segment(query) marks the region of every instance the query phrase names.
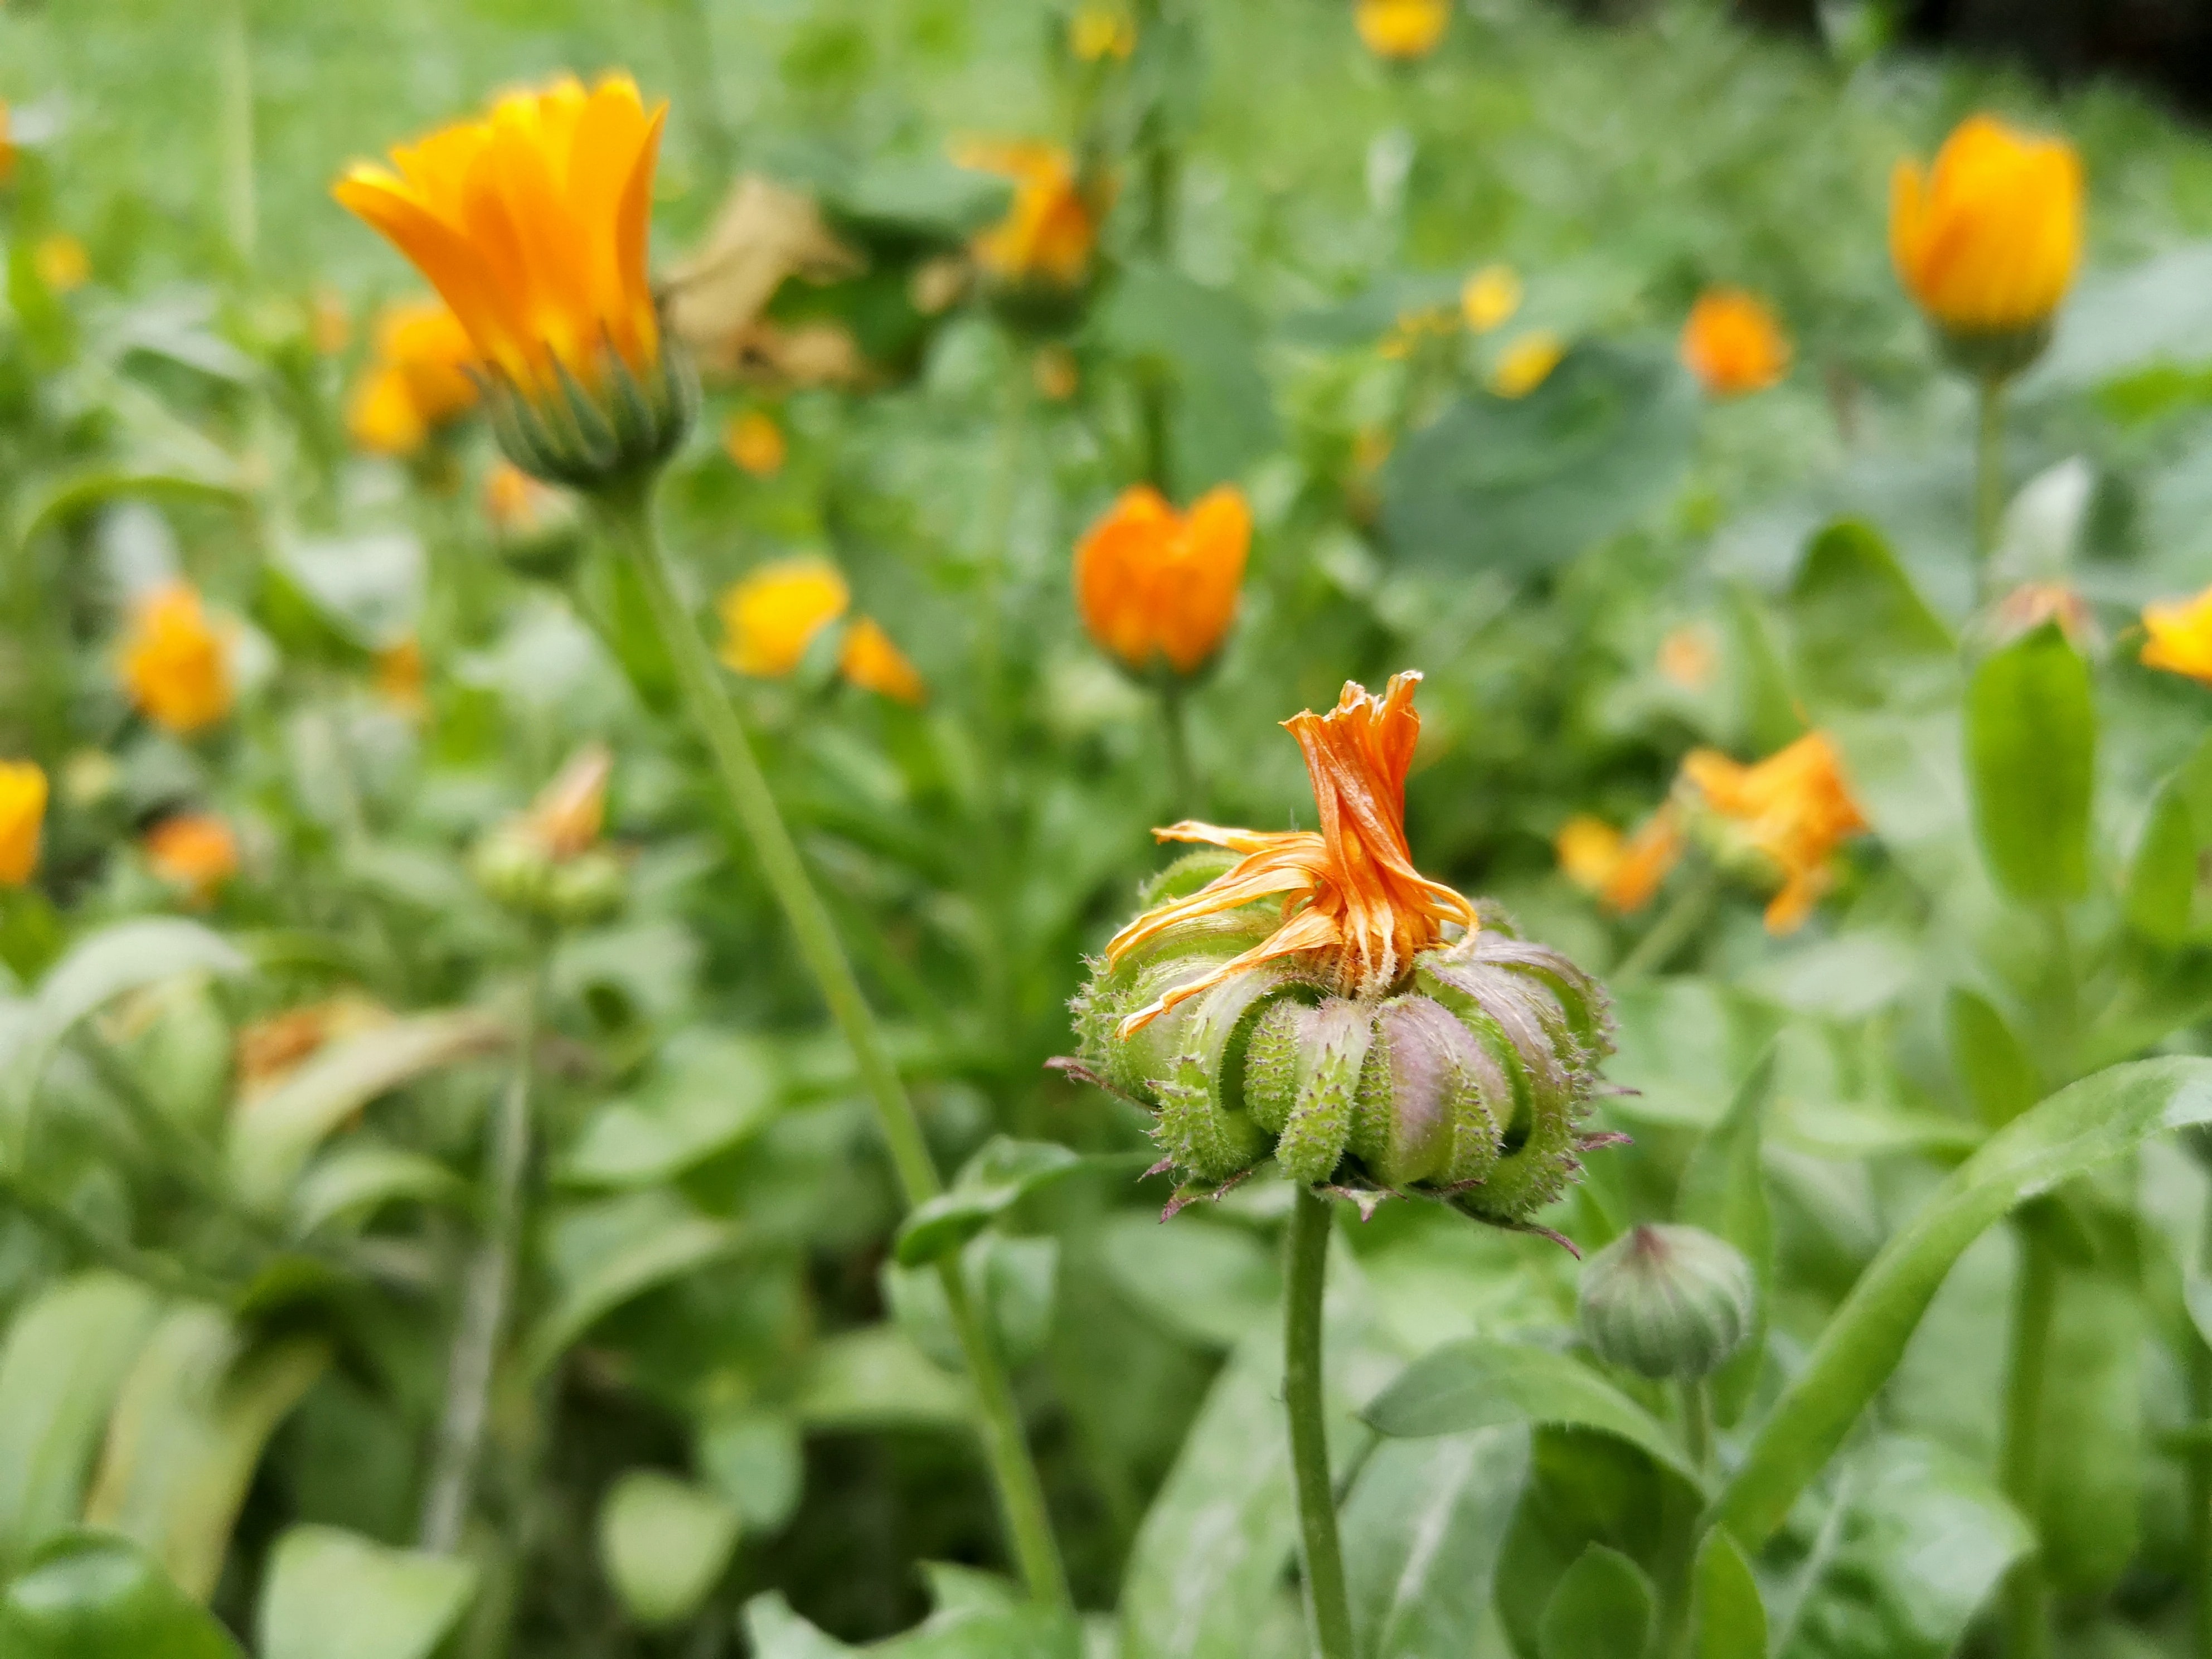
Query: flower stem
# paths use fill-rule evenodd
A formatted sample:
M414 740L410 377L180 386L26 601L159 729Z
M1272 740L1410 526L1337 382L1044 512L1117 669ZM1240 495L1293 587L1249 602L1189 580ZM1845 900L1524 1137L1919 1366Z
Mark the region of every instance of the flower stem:
M821 897L812 884L757 759L748 732L676 587L654 520L650 482L600 497L600 505L641 585L672 665L686 710L707 744L730 800L807 965L854 1058L860 1079L872 1098L907 1206L915 1206L943 1190L916 1114ZM981 1437L1017 1561L1033 1599L1060 1607L1070 1604L1064 1573L1009 1381L983 1323L969 1301L955 1257L942 1264L941 1276L976 1398Z
M258 253L258 230L253 73L248 0L227 0L219 41L220 67L221 128L226 228L242 274L250 270Z
M1701 1473L1710 1473L1713 1454L1713 1415L1711 1383L1706 1377L1686 1379L1680 1384L1684 1447L1690 1462Z
M2190 1453L2186 1474L2190 1524L2189 1582L2192 1595L2192 1652L2197 1659L2212 1659L2212 1444L2199 1443ZM2189 1382L2191 1422L2200 1437L2212 1423L2212 1347L2199 1334L2190 1355ZM2212 1206L2208 1206L2199 1246L2199 1273L2212 1269Z
M2057 1264L2030 1223L2018 1227L2020 1258L2015 1292L2002 1462L2004 1490L2020 1513L2033 1519L2039 1511L2040 1433L2045 1376L2057 1291ZM2048 1588L2038 1552L2016 1563L2006 1583L2004 1617L2008 1659L2047 1659L2051 1648Z
M2002 441L2005 379L1990 374L1980 380L1976 455L1976 505L1975 525L1976 583L1978 599L1987 599L1990 562L1997 549L2004 503Z
M1186 688L1179 678L1162 684L1159 692L1166 761L1174 801L1171 812L1183 816L1200 815L1203 804L1200 799L1200 783L1194 766L1189 746Z
M1302 1185L1297 1189L1290 1235L1285 1327L1285 1390L1304 1575L1313 1636L1319 1659L1353 1659L1353 1644L1346 1577L1340 1545L1323 1410L1323 1302L1331 1215L1328 1201Z
M450 1554L457 1549L471 1509L499 1350L507 1327L526 1203L524 1188L531 1152L532 1064L545 989L544 950L540 950L530 976L510 1079L492 1119L487 1229L469 1265L449 1359L435 1458L425 1495L419 1534L421 1547L432 1553Z
M1686 883L1669 905L1621 961L1613 975L1615 981L1626 981L1655 973L1665 968L1702 926L1718 892L1718 876L1714 871L1705 870Z

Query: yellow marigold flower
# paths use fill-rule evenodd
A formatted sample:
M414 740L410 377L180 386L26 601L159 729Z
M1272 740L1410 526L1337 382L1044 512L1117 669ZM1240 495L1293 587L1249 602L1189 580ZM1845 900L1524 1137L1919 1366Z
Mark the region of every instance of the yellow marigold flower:
M1679 340L1681 360L1711 396L1727 398L1764 390L1779 382L1788 372L1792 356L1792 344L1771 308L1759 297L1741 289L1723 288L1709 289L1694 303Z
M976 238L972 251L977 263L994 276L1015 283L1042 279L1068 289L1078 285L1087 276L1097 236L1097 215L1081 187L1073 157L1066 150L1043 142L968 142L956 147L954 158L960 166L1009 178L1016 187L1009 216Z
M1423 58L1437 47L1449 27L1451 9L1450 0L1355 0L1355 24L1362 41L1370 52L1389 61L1409 61Z
M390 305L379 315L373 360L352 393L348 410L349 432L358 447L372 453L405 456L417 451L434 432L466 414L477 403L478 389L468 373L478 358L475 346L452 309L435 299L422 299Z
M198 731L222 719L233 707L234 693L227 647L193 589L179 582L155 592L137 604L123 644L121 664L123 679L134 704L155 724L180 735Z
M1251 534L1250 511L1241 491L1225 484L1209 492L1182 514L1148 484L1128 489L1083 538L1075 554L1074 583L1079 610L1093 640L1133 672L1150 672L1161 659L1177 674L1192 674L1215 653L1235 617Z
M1504 325L1517 313L1524 295L1521 279L1510 266L1495 263L1475 270L1462 285L1460 300L1462 316L1468 329L1477 333L1489 332Z
M150 867L160 878L185 890L194 904L205 905L239 870L239 854L236 839L226 822L215 815L187 812L167 817L147 832L142 845Z
M1566 820L1554 836L1554 853L1559 869L1573 884L1594 894L1601 889L1620 864L1625 839L1619 829L1591 814L1577 814Z
M1124 1037L1176 1006L1240 974L1285 959L1296 959L1346 997L1371 998L1393 990L1421 952L1443 943L1447 923L1474 932L1479 925L1473 903L1452 889L1424 878L1413 866L1404 828L1404 788L1420 725L1411 704L1421 675L1409 672L1393 677L1381 699L1348 681L1328 715L1304 712L1284 723L1301 744L1318 808L1318 831L1258 832L1187 821L1154 831L1157 840L1218 846L1243 855L1237 864L1195 893L1146 912L1115 935L1107 946L1107 962L1115 963L1145 942L1184 923L1267 898L1282 902L1283 923L1262 943L1160 996L1120 1022Z
M1541 329L1525 333L1504 352L1490 373L1487 382L1490 391L1500 397L1514 400L1525 396L1543 384L1564 356L1567 345L1556 331Z
M2191 599L2154 602L2144 607L2141 617L2148 636L2139 655L2144 665L2189 677L2212 686L2212 586Z
M1709 632L1700 625L1688 624L1670 630L1662 641L1656 664L1662 677L1686 690L1700 691L1711 684L1719 668L1719 654Z
M846 679L855 686L912 706L921 706L927 698L927 687L917 669L874 619L860 616L847 628L840 653L840 669Z
M788 445L782 429L771 416L754 409L732 416L724 429L723 447L734 464L749 474L764 479L781 471L787 459Z
M2021 133L1987 114L1969 118L1949 136L1928 173L1911 160L1899 162L1893 177L1889 243L1897 272L1914 300L1954 343L2002 342L2013 349L1991 372L2009 372L2031 359L2075 273L2082 242L2083 184L2080 158L2069 143Z
M52 233L40 239L33 250L33 264L44 286L55 294L66 294L82 287L89 280L92 266L89 254L82 240L66 233Z
M1109 57L1124 61L1132 56L1137 43L1137 30L1133 18L1119 5L1094 0L1079 7L1070 20L1068 34L1069 50L1081 62L1098 62Z
M32 762L0 762L0 885L20 887L27 883L35 871L39 858L41 830L48 799L48 781L42 769Z
M764 678L781 678L796 670L817 634L843 616L850 604L850 589L841 572L827 562L812 556L775 562L754 571L726 590L718 604L726 635L720 660L738 672Z
M1698 749L1684 758L1681 775L1698 797L1780 872L1783 883L1765 912L1768 931L1778 934L1795 932L1832 881L1832 855L1844 840L1869 828L1844 776L1839 757L1826 735L1814 731L1755 765L1743 766L1716 750Z

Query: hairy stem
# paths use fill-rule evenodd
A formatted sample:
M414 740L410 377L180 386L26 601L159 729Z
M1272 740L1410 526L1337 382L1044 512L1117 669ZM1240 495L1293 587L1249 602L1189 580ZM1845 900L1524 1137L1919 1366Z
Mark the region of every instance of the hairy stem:
M2039 1513L2040 1429L2045 1373L2057 1287L2057 1266L2047 1247L2038 1238L2031 1224L2018 1228L2020 1259L2015 1291L2002 1461L2004 1490L2020 1513L2032 1518ZM2039 1549L2014 1565L2006 1584L2004 1616L2007 1659L2047 1659L2051 1648L2049 1594Z
M1285 1389L1304 1569L1312 1633L1319 1659L1353 1659L1353 1644L1345 1570L1340 1552L1324 1416L1322 1364L1324 1291L1331 1218L1329 1201L1301 1185L1297 1191L1290 1237L1285 1322Z

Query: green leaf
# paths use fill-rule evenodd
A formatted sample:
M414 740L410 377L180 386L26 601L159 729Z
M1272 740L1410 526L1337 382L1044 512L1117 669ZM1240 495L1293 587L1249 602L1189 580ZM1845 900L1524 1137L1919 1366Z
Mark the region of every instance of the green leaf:
M2172 950L2184 945L2191 935L2198 870L2197 838L2186 787L2179 779L2168 779L2155 796L2129 872L2124 908L2129 926L2148 940Z
M573 1212L562 1219L553 1249L562 1271L562 1286L553 1305L542 1315L522 1345L523 1364L531 1375L541 1375L603 1317L624 1304L670 1280L730 1257L744 1248L748 1237L736 1225L696 1214L664 1193L649 1193Z
M597 1534L601 1565L632 1620L650 1629L674 1625L691 1616L712 1591L735 1550L742 1523L738 1513L718 1495L654 1470L631 1470L618 1477L599 1510Z
M1755 1432L1741 1463L1715 1504L1716 1514L1747 1547L1756 1547L1771 1535L1798 1495L1830 1459L1898 1362L1907 1340L1953 1263L1982 1231L2018 1204L2124 1155L2152 1133L2212 1120L2212 1060L2169 1058L2114 1066L2055 1094L1997 1133L1949 1177L1883 1248L1823 1331L1807 1362Z
M1757 1582L1742 1552L1725 1529L1714 1527L1702 1538L1692 1567L1689 1659L1767 1659L1767 1621Z
M1124 271L1094 310L1088 327L1104 348L1138 363L1171 386L1170 446L1171 495L1183 501L1239 474L1277 444L1279 432L1271 388L1259 365L1259 325L1245 301L1226 289L1210 288L1164 265L1133 265Z
M1762 1164L1763 1123L1773 1095L1778 1053L1771 1047L1757 1060L1723 1118L1699 1142L1685 1172L1676 1202L1676 1220L1703 1228L1734 1245L1753 1266L1759 1290L1752 1327L1741 1350L1719 1370L1711 1382L1717 1416L1724 1426L1735 1422L1756 1383L1764 1362L1767 1305L1771 1291L1774 1254L1772 1222Z
M962 1427L972 1419L972 1404L964 1383L947 1375L896 1327L883 1325L842 1334L816 1344L792 1405L805 1425L817 1430L872 1430L892 1426Z
M278 538L270 560L325 622L356 649L374 652L413 634L424 601L426 559L421 540L405 532L384 531L339 540Z
M2003 1127L2043 1097L2044 1088L2039 1069L2002 1014L1978 993L1962 987L1954 988L1948 1000L1950 1047L1954 1064L1983 1121L1993 1128Z
M1083 1167L1083 1158L1059 1144L1017 1140L1002 1135L993 1138L967 1162L948 1191L917 1207L900 1228L894 1249L897 1263L909 1268L932 1263L961 1248L1029 1194Z
M180 473L100 466L74 472L33 494L26 501L19 517L18 545L27 546L40 536L91 510L122 498L133 497L191 503L246 506L249 499L233 482L187 476Z
M1273 1322L1279 1305L1280 1274L1275 1255L1246 1229L1182 1216L1170 1227L1148 1214L1121 1214L1109 1219L1103 1245L1107 1273L1124 1297L1175 1331L1205 1347L1232 1348L1254 1330Z
M1413 1363L1364 1412L1364 1419L1378 1432L1389 1438L1422 1438L1506 1425L1525 1424L1594 1431L1625 1441L1696 1487L1699 1476L1667 1432L1643 1407L1575 1358L1547 1349L1475 1337L1443 1345Z
M1425 1659L1425 1656L1471 1654L1488 1614L1493 1572L1529 1466L1528 1437L1515 1428L1492 1428L1434 1440L1382 1443L1365 1462L1342 1511L1342 1535L1358 1650L1367 1659Z
M1649 1579L1634 1562L1617 1551L1594 1543L1561 1579L1542 1615L1540 1638L1540 1659L1640 1659L1651 1640L1656 1598Z
M2058 1266L2047 1358L2045 1361L2035 1527L2044 1567L2056 1594L2071 1600L2094 1601L2110 1593L2135 1555L2139 1535L2147 1452L2143 1413L2145 1317L2132 1273Z
M9 1659L243 1659L240 1650L217 1621L167 1577L157 1562L125 1538L80 1531L52 1539L37 1553L27 1570L0 1593L0 1651Z
M96 1270L59 1281L24 1306L10 1324L0 1358L0 1574L51 1534L73 1525L81 1512L87 1477L113 1401L156 1318L155 1297L135 1281Z
M739 1034L710 1030L686 1031L671 1040L650 1081L635 1098L614 1101L593 1112L559 1164L559 1177L572 1185L626 1188L650 1186L672 1180L708 1159L744 1144L766 1127L785 1099L781 1065L769 1043Z
M287 1530L272 1552L257 1618L258 1659L427 1659L462 1615L476 1589L477 1568L461 1559L389 1548L336 1528L301 1524Z
M753 1659L846 1659L860 1651L824 1634L794 1612L779 1591L757 1596L744 1605L741 1621Z
M2087 665L2053 623L1990 654L1976 671L1968 690L1966 747L1976 828L1988 866L2001 888L2022 903L2044 904L2080 898L2087 888L2089 831L2094 794L2097 723Z
M1834 707L1859 708L1923 704L1947 691L1955 676L1955 643L1949 630L1925 602L1879 532L1865 523L1844 520L1819 532L1808 549L1790 595L1788 608L1800 691L1820 717Z
M1607 1109L1634 1120L1705 1129L1717 1123L1725 1107L1723 1091L1750 1074L1784 1022L1780 1010L1712 980L1672 975L1622 984L1616 995L1617 1053L1607 1068L1608 1078L1633 1092L1610 1102Z
M471 1197L467 1184L436 1159L392 1146L361 1142L339 1146L316 1160L299 1181L293 1193L289 1220L295 1237L304 1237L342 1218L365 1218L385 1204L406 1201L466 1207Z
M701 1422L695 1449L695 1461L702 1477L737 1510L748 1533L774 1533L783 1527L797 1507L804 1480L803 1450L798 1423L787 1414L757 1409L739 1408L718 1410Z

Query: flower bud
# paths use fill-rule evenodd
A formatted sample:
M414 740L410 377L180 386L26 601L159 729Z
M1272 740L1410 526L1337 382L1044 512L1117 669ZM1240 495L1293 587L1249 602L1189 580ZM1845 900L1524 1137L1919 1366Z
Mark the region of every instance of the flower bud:
M1692 1380L1705 1376L1726 1362L1743 1343L1752 1327L1757 1293L1753 1271L1747 1260L1729 1243L1698 1228L1680 1225L1639 1225L1601 1250L1583 1271L1578 1301L1580 1322L1587 1340L1601 1358L1650 1378Z
M672 339L665 341L656 360L637 367L611 350L602 354L591 379L582 378L556 360L550 386L524 386L496 363L478 369L487 413L502 452L519 469L543 481L588 493L650 474L678 449L696 418L699 399L696 379L685 353Z
M532 915L544 912L555 862L541 840L520 823L512 823L498 826L477 842L469 858L471 873L480 887L500 905L512 910Z
M627 898L628 874L621 857L604 848L596 848L553 866L544 889L545 908L553 920L568 926L586 926L607 921L620 911Z

